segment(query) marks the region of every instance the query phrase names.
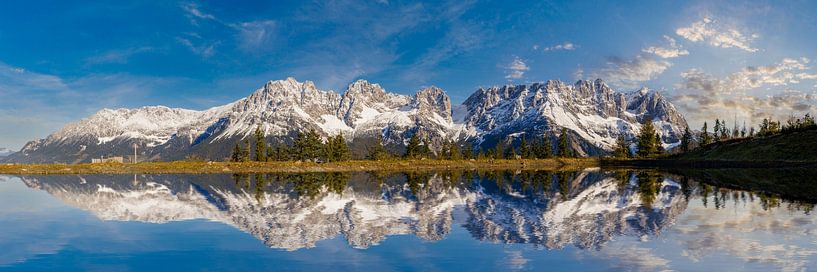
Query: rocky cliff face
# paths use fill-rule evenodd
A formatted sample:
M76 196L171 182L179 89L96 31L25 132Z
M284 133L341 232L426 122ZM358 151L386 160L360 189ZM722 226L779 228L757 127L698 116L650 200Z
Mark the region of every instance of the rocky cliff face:
M465 119L466 127L471 128L464 136L468 138L474 138L479 143L487 141L489 146L500 140L508 142L520 137L551 137L554 143L562 128L566 128L575 150L581 155L597 155L604 154L612 150L619 135L632 138L640 132L641 124L647 120L655 121L665 147L670 148L678 144L686 122L674 106L657 92L645 89L629 93L618 93L614 91L601 80L591 81L578 81L572 86L559 81L550 81L528 85L509 86L480 89L464 102L468 112Z
M514 145L522 137L550 137L554 140L566 128L574 148L579 155L601 155L611 151L619 134L632 137L638 133L642 122L649 120L655 121L665 146L669 148L677 144L686 122L673 106L657 92L645 89L628 93L615 92L602 81L579 81L572 85L557 81L524 85L497 87L479 89L461 105L453 107L448 94L436 87L428 87L410 95L390 94L379 85L360 80L350 84L343 94L320 90L310 81L302 82L289 78L285 80L270 81L247 97L229 104L202 111L175 109L159 106L134 109L102 110L90 117L68 125L46 138L30 142L22 150L7 157L5 161L25 163L63 162L68 163L87 162L100 156L131 156L136 145L138 160L175 160L194 155L200 158L219 160L226 158L234 143L251 136L256 127L261 126L269 140L291 141L297 133L312 129L326 136L342 134L351 142L380 138L393 149L400 150L412 135L417 134L428 140L433 147L438 147L445 141L454 141L477 147L489 148L499 140Z
M133 177L59 176L23 177L24 182L30 187L43 190L69 204L88 211L105 220L163 223L182 220L201 219L223 222L253 235L270 247L292 250L314 247L316 242L341 236L353 247L365 248L379 243L391 235L410 234L431 241L445 239L454 224L460 224L476 239L498 243L525 243L547 248L560 248L571 245L583 248L596 248L619 235L654 235L673 223L675 218L685 209L686 203L679 186L668 179L654 185L658 190L654 195L646 196L640 192L637 180L621 182L602 172L584 172L555 174L539 172L529 177L500 175L452 182L456 177L445 174L431 174L420 177L392 176L373 183L372 177L364 174L334 177L337 187L324 183L308 183L305 177L285 177L283 182L258 182L270 177L259 177L233 180L232 176L137 176ZM522 179L546 185L535 190L522 186ZM650 197L649 205L645 205L644 197ZM497 183L497 178L506 179Z

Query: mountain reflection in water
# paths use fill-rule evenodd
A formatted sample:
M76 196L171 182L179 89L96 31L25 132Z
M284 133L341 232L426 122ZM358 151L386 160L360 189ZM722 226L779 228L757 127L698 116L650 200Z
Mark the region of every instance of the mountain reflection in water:
M411 173L335 173L231 175L53 176L21 177L27 186L45 191L68 204L89 211L102 220L133 221L156 223L195 219L203 219L222 222L251 234L270 247L291 250L314 247L316 242L341 236L354 248L366 248L379 243L391 235L409 234L431 241L444 239L451 229L455 210L460 209L467 217L463 226L474 239L496 243L520 243L550 249L573 245L579 248L598 248L617 236L625 235L637 237L653 236L670 226L685 209L691 195L698 196L705 205L721 208L731 201L760 201L763 207L778 207L783 201L772 195L728 190L694 182L682 176L632 171L605 171L591 169L579 172L515 171ZM814 205L791 202L786 207L810 212Z

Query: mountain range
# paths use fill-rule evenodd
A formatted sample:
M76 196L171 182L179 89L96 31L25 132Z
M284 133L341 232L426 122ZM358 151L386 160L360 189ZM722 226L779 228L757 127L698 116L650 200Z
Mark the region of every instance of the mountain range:
M460 105L452 105L450 97L441 89L433 86L421 89L412 95L389 93L380 85L361 80L351 83L344 93L320 90L310 81L300 82L291 77L284 80L270 81L245 98L228 104L200 111L159 106L151 106L133 109L104 109L89 117L67 125L44 139L30 141L21 150L6 157L4 161L22 163L81 163L99 157L122 156L130 157L136 147L138 160L166 161L183 159L191 156L211 160L224 160L235 144L252 136L257 127L261 126L269 142L291 142L300 131L315 130L325 137L343 133L356 158L364 156L368 147L380 139L387 148L397 153L402 152L410 137L416 134L430 143L432 151L438 149L447 140L475 148L491 148L499 141L515 146L523 138L550 137L553 144L564 129L568 132L572 149L580 156L604 155L611 152L619 135L632 139L640 130L641 125L646 119L654 122L665 148L670 149L679 143L686 121L670 102L657 91L645 88L629 92L616 92L600 79L593 81L579 80L574 85L555 80L524 85L511 85L478 89Z

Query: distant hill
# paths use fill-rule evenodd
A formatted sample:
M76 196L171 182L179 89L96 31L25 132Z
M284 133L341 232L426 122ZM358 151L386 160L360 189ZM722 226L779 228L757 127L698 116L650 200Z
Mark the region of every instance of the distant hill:
M0 147L0 157L4 157L9 155L11 154L15 152L9 149Z
M746 139L738 139L709 145L702 148L685 154L673 156L672 158L682 160L709 160L732 161L778 161L817 162L817 130L807 130L809 131L795 132L767 137Z

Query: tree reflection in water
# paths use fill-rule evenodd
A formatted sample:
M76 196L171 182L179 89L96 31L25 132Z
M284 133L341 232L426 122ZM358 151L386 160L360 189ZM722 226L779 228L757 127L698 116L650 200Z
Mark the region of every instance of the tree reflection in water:
M696 172L689 175L642 170L589 170L575 172L521 171L477 171L314 173L302 174L280 173L219 175L151 175L138 177L136 182L126 176L22 176L28 186L44 190L72 205L93 212L103 219L154 222L165 222L200 218L224 222L252 234L272 247L292 250L314 246L317 241L343 236L351 246L364 248L378 243L390 235L411 234L429 240L443 240L454 224L461 224L475 239L499 243L522 243L550 249L571 245L581 248L599 248L616 236L652 236L671 226L693 200L699 199L702 206L718 210L734 204L758 201L763 210L783 208L809 214L814 207L813 201L803 200L801 191L794 201L779 193L788 191L780 186L759 192L735 190L735 181L728 179L713 182L708 179L725 175ZM764 181L747 182L756 190ZM454 219L454 214L463 214L465 218Z

